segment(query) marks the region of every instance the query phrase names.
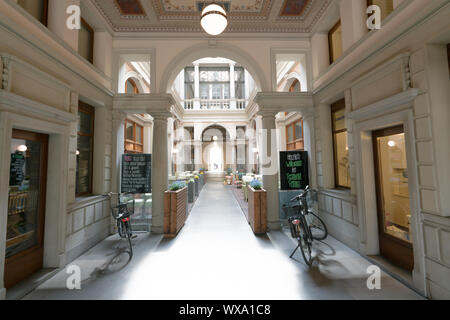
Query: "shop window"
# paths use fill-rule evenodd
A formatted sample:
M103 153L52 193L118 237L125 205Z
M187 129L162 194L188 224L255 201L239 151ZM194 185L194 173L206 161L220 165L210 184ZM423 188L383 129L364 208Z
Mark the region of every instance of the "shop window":
M333 143L334 151L334 160L335 182L336 187L341 188L350 188L350 180L349 157L347 138L347 131L345 115L345 101L344 99L333 104L331 112L332 120Z
M367 3L368 6L375 5L377 5L381 10L381 19L383 20L393 12L394 8L393 4L393 0L368 0Z
M95 114L95 109L89 105L79 102L78 119L78 126L77 157L76 180L76 196L82 196L92 194L93 161L94 126Z
M303 119L299 119L299 120L292 123L286 126L286 139L287 143L286 147L288 151L297 150L303 150L304 148L303 127Z
M329 42L329 48L330 64L331 64L335 61L341 56L343 52L342 43L342 32L341 21L339 20L336 24L329 32L328 36Z
M128 94L139 94L139 90L137 86L135 81L132 79L130 78L126 81L125 86L125 92Z
M140 125L130 120L125 120L125 153L143 153L143 126Z
M90 25L82 18L81 19L81 28L79 31L78 49L78 53L87 60L93 64L94 37L94 31Z
M30 14L44 25L47 26L48 8L48 0L19 0L16 2Z

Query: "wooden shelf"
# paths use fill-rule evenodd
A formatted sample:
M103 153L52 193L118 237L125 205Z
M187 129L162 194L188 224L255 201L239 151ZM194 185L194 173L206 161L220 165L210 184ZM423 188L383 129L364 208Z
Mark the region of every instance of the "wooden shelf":
M21 242L23 242L27 240L32 237L35 232L36 231L29 231L29 232L19 235L13 238L6 241L6 247L8 248Z

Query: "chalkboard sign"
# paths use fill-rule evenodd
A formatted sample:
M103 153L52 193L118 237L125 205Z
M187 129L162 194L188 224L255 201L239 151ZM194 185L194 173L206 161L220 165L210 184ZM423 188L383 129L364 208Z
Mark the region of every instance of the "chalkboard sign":
M17 153L11 154L10 176L9 186L20 186L22 183L24 179L24 174L25 156L21 153L15 152Z
M281 186L281 190L294 190L303 189L309 185L308 164L308 151L287 151L285 152L280 152L280 168Z
M122 168L121 191L123 193L141 194L146 193L151 193L151 154L124 154L122 158Z

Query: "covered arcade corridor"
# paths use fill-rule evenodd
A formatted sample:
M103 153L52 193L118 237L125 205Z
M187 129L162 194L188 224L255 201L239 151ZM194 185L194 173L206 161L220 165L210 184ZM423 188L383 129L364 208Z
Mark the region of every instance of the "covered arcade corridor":
M216 299L251 300L284 299L291 300L324 299L422 299L419 295L388 275L382 272L381 290L368 290L366 285L368 261L332 237L314 247L318 254L314 267L310 269L305 265L299 253L292 260L288 257L295 245L286 232L274 231L265 236L254 236L237 202L228 188L219 183L207 183L191 213L186 225L175 240L164 240L158 235L136 239L135 256L126 268L118 270L128 260L127 253L113 259L121 245L115 236L105 240L71 263L82 267L82 290L66 290L67 268L61 271L25 297L25 299L168 299L205 300Z

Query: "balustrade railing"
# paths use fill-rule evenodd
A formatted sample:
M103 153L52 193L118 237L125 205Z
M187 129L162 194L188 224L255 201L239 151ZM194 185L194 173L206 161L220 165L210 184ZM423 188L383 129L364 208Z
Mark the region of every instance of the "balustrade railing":
M191 99L187 100L184 100L184 106L185 110L241 110L245 110L248 104L248 100L244 99L213 99L209 100L201 99Z

